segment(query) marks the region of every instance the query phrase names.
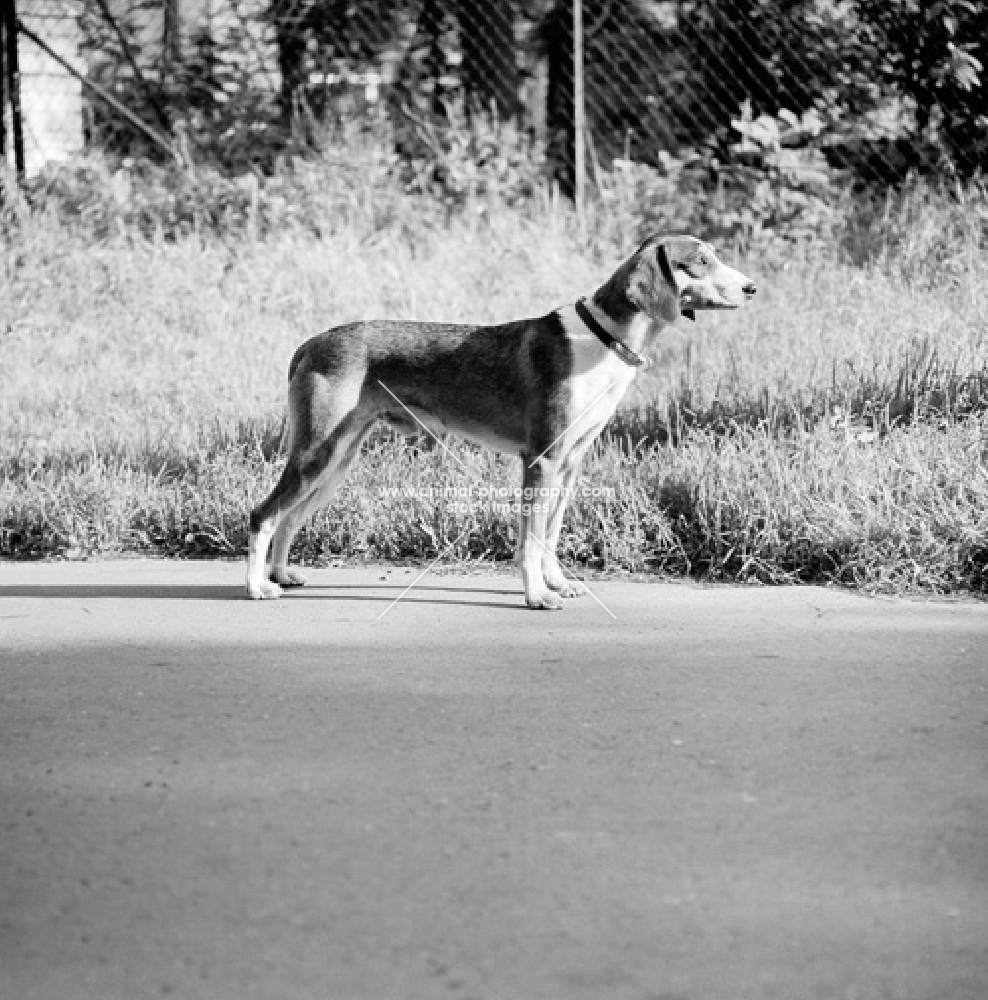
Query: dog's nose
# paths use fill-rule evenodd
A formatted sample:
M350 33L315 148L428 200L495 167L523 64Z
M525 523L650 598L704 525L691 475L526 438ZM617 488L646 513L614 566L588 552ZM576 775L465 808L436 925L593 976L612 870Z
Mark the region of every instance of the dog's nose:
M743 286L743 291L746 297L750 298L754 296L756 292L756 287L755 283L750 281Z

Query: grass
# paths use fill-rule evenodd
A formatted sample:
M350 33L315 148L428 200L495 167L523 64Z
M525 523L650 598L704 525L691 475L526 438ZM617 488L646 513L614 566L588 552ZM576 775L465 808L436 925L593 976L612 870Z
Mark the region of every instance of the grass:
M384 316L488 323L545 312L595 287L631 247L636 233L581 235L571 218L548 199L526 211L465 212L439 224L433 209L395 193L353 189L333 189L332 223L216 239L194 232L173 241L123 225L102 233L37 212L6 231L0 303L0 554L23 557L138 551L174 555L242 555L248 513L279 472L287 361L298 343L315 332L350 319ZM811 249L754 248L739 264L758 279L760 295L748 310L679 323L661 347L658 370L639 381L584 468L584 484L613 488L612 499L576 501L567 520L560 551L576 566L684 573L712 579L838 583L887 592L988 591L988 531L986 302L988 203L972 189L949 198L918 187L889 202L872 202L847 219L841 243ZM317 562L332 557L429 559L472 526L450 558L494 561L511 555L513 519L493 509L464 517L439 498L383 496L386 487L516 483L518 462L450 441L466 470L424 442L405 442L385 431L375 436L335 499L299 536L296 557Z

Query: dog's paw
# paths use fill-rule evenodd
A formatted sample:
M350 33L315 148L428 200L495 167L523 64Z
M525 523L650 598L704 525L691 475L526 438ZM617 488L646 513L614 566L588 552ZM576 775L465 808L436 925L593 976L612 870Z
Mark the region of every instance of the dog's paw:
M248 594L251 599L258 600L278 599L282 594L282 589L276 582L269 580L263 580L257 584L250 582L248 584Z
M305 575L296 569L289 567L281 567L272 570L269 576L271 581L284 587L300 587L305 586L307 579Z
M586 587L581 583L577 581L568 579L562 576L551 578L547 575L546 580L546 584L549 589L557 593L564 598L570 598L584 596L587 592Z
M531 595L526 595L526 602L530 608L538 610L558 610L562 608L563 604L562 598L556 593L550 590L545 590Z

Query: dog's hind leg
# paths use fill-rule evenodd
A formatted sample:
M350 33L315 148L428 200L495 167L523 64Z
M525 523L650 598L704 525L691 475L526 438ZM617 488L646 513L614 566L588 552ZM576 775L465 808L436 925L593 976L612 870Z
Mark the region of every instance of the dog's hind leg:
M280 586L267 578L266 567L268 547L281 519L298 501L303 491L302 476L296 456L290 456L277 485L264 502L251 513L248 546L247 571L247 594L254 599L277 598L281 593Z
M288 566L288 556L293 539L304 522L320 506L325 504L342 479L342 475L327 474L322 484L283 516L275 531L271 545L270 569L267 574L268 580L282 587L305 586L306 576L297 569Z
M314 497L343 463L359 430L368 424L368 418L357 413L360 390L360 379L350 379L343 383L330 384L324 376L312 372L303 374L291 384L289 398L291 433L288 459L279 481L265 501L251 513L247 568L247 588L249 596L255 599L266 599L281 596L281 586L267 577L266 566L268 547L284 521L289 520L279 542L277 569L283 569L290 540L301 521L295 514L296 509Z
M283 587L302 586L306 583L306 577L299 570L288 566L288 557L292 542L299 529L311 515L327 503L344 478L350 466L359 453L362 443L375 423L371 419L355 434L351 435L344 450L342 441L339 449L343 457L327 466L318 486L283 517L276 530L271 545L271 563L268 579Z

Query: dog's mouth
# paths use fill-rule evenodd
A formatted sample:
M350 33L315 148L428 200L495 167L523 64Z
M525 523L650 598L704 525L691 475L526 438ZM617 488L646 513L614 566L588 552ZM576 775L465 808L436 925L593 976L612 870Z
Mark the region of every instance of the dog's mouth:
M680 310L683 315L688 315L693 318L692 314L697 310L731 310L738 309L742 303L725 298L715 299L708 296L700 296L687 293L680 297Z
M752 299L756 290L755 284L743 274L724 267L723 274L711 275L689 282L680 289L679 302L681 313L686 314L701 310L737 310Z

